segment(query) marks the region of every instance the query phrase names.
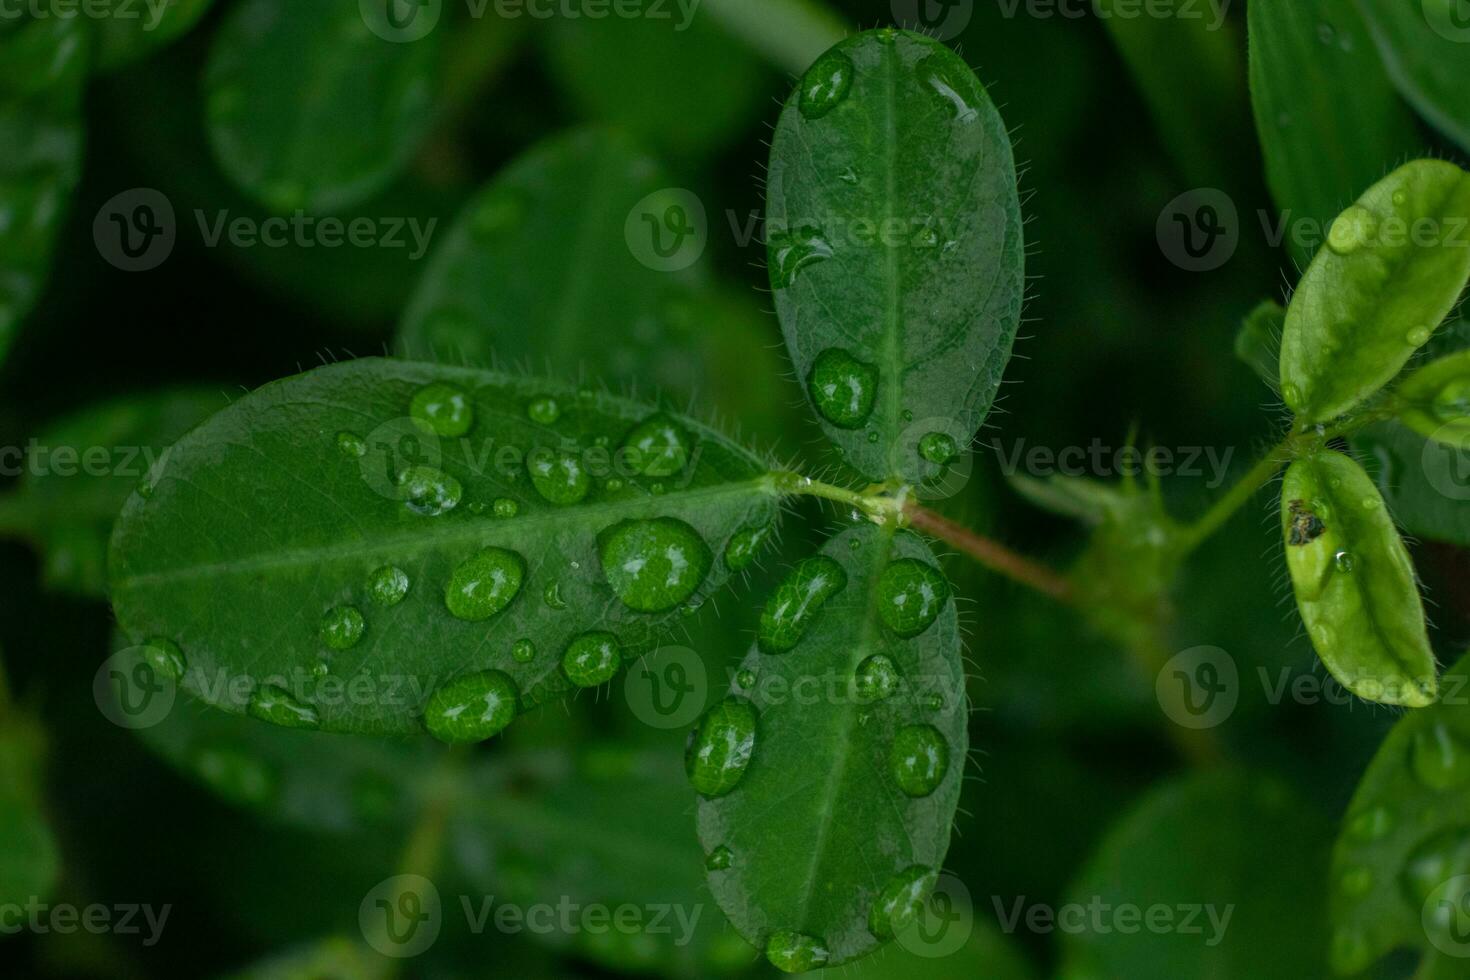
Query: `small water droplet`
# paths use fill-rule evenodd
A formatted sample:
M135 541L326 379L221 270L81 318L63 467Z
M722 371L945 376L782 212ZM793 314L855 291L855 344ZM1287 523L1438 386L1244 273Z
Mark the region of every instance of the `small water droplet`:
M1355 838L1361 841L1369 842L1382 839L1393 829L1395 822L1390 811L1384 807L1378 806L1353 816L1348 823L1348 831Z
M512 658L519 663L529 663L535 658L537 650L535 645L529 638L521 638L516 641L512 648Z
M899 673L891 658L884 654L874 654L863 660L856 669L854 679L855 696L861 701L868 702L880 701L889 697L896 691L899 684Z
M658 413L648 418L632 430L624 440L623 447L633 471L644 476L667 477L681 472L688 463L691 451L690 438L683 428L666 414Z
M753 670L747 669L742 669L737 673L735 678L736 686L742 690L748 690L753 687L756 681L756 676Z
M1363 867L1354 867L1343 872L1338 881L1339 890L1344 895L1351 898L1359 898L1367 894L1372 888L1374 881L1374 875L1370 868Z
M763 609L758 629L757 642L760 649L767 654L778 654L792 650L805 634L823 605L847 585L847 574L838 562L824 554L803 560L793 569L773 593Z
M719 845L707 855L705 865L708 871L718 871L728 869L733 862L733 855L730 849L723 845Z
M1440 791L1448 790L1470 782L1470 748L1465 739L1441 720L1421 729L1414 737L1411 751L1413 772L1418 780L1428 788Z
M710 709L691 733L685 755L686 771L691 783L698 793L709 798L726 795L738 785L750 762L756 744L756 713L748 702L734 698L728 698Z
M941 694L935 693L931 693L925 697L922 703L924 708L932 712L940 711L944 706L944 700Z
M474 410L465 392L454 386L442 383L433 383L421 388L413 397L410 403L410 417L425 426L437 436L451 438L463 436L472 428L474 420Z
M323 615L319 628L319 637L324 644L334 650L347 650L356 645L362 638L366 625L363 615L355 606L343 605L331 608Z
M868 432L866 439L869 444L877 444L880 438L879 434L876 430Z
M845 99L852 85L855 70L851 59L842 51L833 49L821 56L808 69L801 82L798 98L800 113L808 120L818 119L828 114Z
M847 166L839 175L839 180L843 183L850 185L855 185L859 183L859 176L853 167Z
M272 684L266 684L257 688L252 695L247 708L248 714L253 717L283 727L309 729L318 728L319 718L315 709L299 701L280 687Z
M808 376L808 392L819 413L831 424L841 429L856 429L861 427L870 416L875 402L879 379L878 368L856 358L846 351L838 348L828 348L818 355Z
M608 632L596 631L583 634L570 643L563 655L562 666L568 678L577 686L585 688L596 687L609 681L616 675L622 664L622 652L616 636Z
M1337 571L1344 573L1351 573L1355 570L1357 563L1356 557L1351 553L1347 551L1338 551L1334 556L1334 566Z
M1365 496L1360 499L1360 507L1364 510L1370 511L1379 509L1382 505L1382 499L1376 495Z
M769 525L742 528L732 537L726 547L724 554L726 566L733 571L741 571L750 565L769 536L771 529Z
M357 459L366 455L367 447L363 438L358 434L348 431L342 431L337 434L336 439L337 447L343 456L352 459Z
M539 424L550 425L556 422L560 417L561 411L558 403L553 397L545 396L533 400L528 404L527 411L528 418Z
M914 414L912 410L908 409L904 409L901 413L901 417L904 422L912 422L914 418Z
M517 515L519 508L517 502L511 498L501 497L495 499L492 506L492 513L497 518L504 519L513 517Z
M889 564L880 577L877 587L876 598L879 616L887 627L900 637L909 638L920 635L932 625L949 599L951 592L948 582L937 568L917 559L900 559Z
M918 865L914 865L898 873L885 884L870 910L868 921L870 932L879 939L886 941L903 932L917 919L925 899L933 888L938 876L934 869Z
M551 504L566 506L578 503L586 497L591 488L591 479L580 458L575 454L565 451L538 450L530 455L527 461L527 468L533 485L538 493Z
M186 659L180 647L172 641L163 637L151 637L143 644L142 657L157 674L176 682L183 678L187 665Z
M780 930L773 933L767 942L765 952L767 959L778 969L786 973L802 973L817 969L825 965L830 957L830 953L824 940L818 937L789 930Z
M561 583L557 581L552 581L543 588L542 598L546 606L555 610L563 610L568 606L561 592Z
M667 612L688 601L705 579L713 563L713 556L704 540L691 525L674 518L623 521L606 530L599 538L599 558L605 575L614 592L627 607L638 612Z
M1408 195L1402 190L1395 190L1392 195L1392 203L1397 207L1402 207L1408 203Z
M919 444L919 453L926 460L937 465L944 465L950 462L958 453L958 447L955 439L947 433L941 432L931 432L921 438Z
M524 577L524 563L519 554L506 549L491 547L482 550L464 561L454 570L445 591L445 603L451 614L462 620L473 622L486 620L505 609L519 592Z
M957 122L967 124L974 122L979 116L978 110L967 101L964 91L969 87L956 78L945 63L936 58L929 58L920 63L917 70L920 81L943 101L949 108Z
M767 253L773 287L777 289L787 289L794 284L800 271L810 265L832 258L835 251L820 229L810 225L804 225L797 228L773 232L768 236Z
M1288 383L1283 386L1282 391L1283 398L1287 405L1295 409L1300 408L1301 404L1301 393L1299 388L1295 384Z
M399 474L396 482L404 498L405 505L413 512L423 516L439 516L453 509L460 503L464 490L457 479L435 468L424 466L415 466L404 470Z
M942 782L948 770L949 750L942 734L934 726L920 724L906 726L898 731L889 752L889 766L891 775L895 782L906 795L917 798L927 796L934 792Z
M1418 327L1411 330L1406 334L1405 339L1406 343L1410 346L1419 347L1427 343L1431 336L1431 332L1428 328L1422 327Z
M1334 220L1328 236L1328 245L1335 252L1343 256L1351 255L1369 242L1377 230L1377 220L1373 213L1360 205L1352 205Z
M369 578L368 591L373 600L381 605L391 607L402 601L409 590L410 581L406 572L396 566L388 565L376 569Z
M429 700L424 713L425 725L434 737L446 743L470 743L483 741L499 733L513 720L517 712L518 689L509 675L497 670L488 670L459 678L436 690Z

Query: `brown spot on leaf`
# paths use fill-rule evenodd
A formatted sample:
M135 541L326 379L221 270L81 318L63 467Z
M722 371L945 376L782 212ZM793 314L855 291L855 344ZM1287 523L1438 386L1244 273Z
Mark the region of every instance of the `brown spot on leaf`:
M1289 504L1290 525L1288 535L1288 544L1295 546L1303 546L1325 533L1326 525L1300 500L1292 500Z

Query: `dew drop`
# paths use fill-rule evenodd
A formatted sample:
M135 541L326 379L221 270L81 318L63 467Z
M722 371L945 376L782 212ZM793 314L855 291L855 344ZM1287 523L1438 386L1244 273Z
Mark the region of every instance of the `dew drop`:
M557 401L553 397L546 396L535 399L528 404L527 415L532 421L544 425L550 425L554 423L560 418L561 410Z
M947 433L941 432L931 432L921 438L919 444L919 453L926 460L937 465L944 465L950 462L958 453L958 447L955 439Z
M405 598L410 587L410 578L401 568L391 565L386 565L375 570L370 576L368 582L368 593L375 602L386 607L395 606ZM327 623L324 619L324 630Z
M512 658L519 663L529 663L535 658L537 650L535 645L529 638L521 638L515 642L512 648Z
M879 434L876 430L868 432L865 440L870 444L877 444L880 438Z
M542 598L546 606L555 610L563 610L568 606L562 594L560 581L552 581L543 588Z
M1372 213L1361 205L1352 205L1334 220L1328 236L1328 245L1334 252L1345 256L1353 254L1369 242L1377 229L1377 220Z
M918 66L918 75L921 82L947 104L957 122L969 124L978 118L978 110L967 101L961 90L964 86L957 82L946 65L936 59L927 59Z
M1395 190L1392 195L1392 203L1397 207L1402 207L1408 203L1408 197L1405 191L1401 190Z
M886 654L874 654L863 660L856 669L854 680L855 694L860 701L867 702L881 701L891 696L897 689L899 682L898 670L892 660Z
M434 383L425 386L415 393L410 403L410 417L424 425L437 436L451 438L463 436L473 427L474 411L468 397L463 390L449 384Z
M634 471L639 474L652 477L667 477L683 471L688 462L691 450L689 435L667 414L659 413L648 418L632 430L624 440L623 448Z
M1417 348L1427 343L1431 335L1431 331L1423 327L1417 327L1407 332L1405 336L1405 341L1409 346Z
M912 422L914 418L914 414L912 410L908 409L904 409L901 413L901 417L904 422Z
M803 560L793 569L770 597L762 612L758 629L757 642L760 649L767 654L777 654L789 651L799 643L824 604L847 585L847 574L838 562L824 554Z
M319 717L314 708L301 702L277 685L267 684L257 688L250 698L247 711L250 716L282 727L308 729L316 728L319 724Z
M424 724L435 738L450 744L481 742L497 734L513 720L517 712L518 689L510 676L499 670L488 670L459 678L436 690L429 700L424 713Z
M1357 559L1351 552L1345 551L1338 551L1334 556L1334 566L1337 571L1344 573L1352 573L1355 569L1357 565Z
M937 871L927 867L914 865L898 873L885 884L870 910L868 922L870 932L879 939L886 941L903 932L917 919L924 901L938 879Z
M768 261L771 271L772 285L777 289L788 288L795 283L799 272L808 266L831 258L834 254L834 249L821 230L812 225L804 225L797 228L771 232L767 243Z
M1350 898L1360 898L1368 893L1372 888L1374 881L1374 875L1370 868L1362 867L1355 867L1347 870L1339 877L1338 884L1339 891L1344 895Z
M1444 722L1440 721L1421 729L1414 737L1411 750L1413 771L1417 779L1428 788L1440 791L1448 790L1470 782L1470 745Z
M736 686L742 690L750 690L754 685L756 681L756 676L753 670L747 669L742 669L737 673L735 678Z
M769 524L743 528L732 536L725 549L724 556L727 567L733 571L741 571L750 565L767 539L771 529Z
M516 501L510 498L505 497L501 497L494 500L492 507L492 513L496 518L505 519L513 517L517 515L519 507Z
M685 754L686 771L691 783L698 793L709 798L726 795L738 785L750 762L756 742L756 713L748 702L734 698L728 698L710 709L690 735Z
M367 447L363 438L354 432L342 431L337 434L336 441L339 452L345 457L351 459L358 459L366 455Z
M463 490L459 480L432 467L418 466L406 469L399 474L396 482L404 498L405 505L412 511L423 516L439 516L455 508L461 501Z
M482 550L464 561L454 570L445 591L446 606L455 617L465 621L476 622L486 620L505 609L520 591L524 574L524 562L518 553L501 548L491 547Z
M1282 391L1283 398L1287 405L1297 409L1301 404L1301 394L1300 389L1295 385L1289 383L1283 386Z
M798 97L800 113L808 120L818 119L826 115L845 99L850 90L855 72L854 65L848 56L839 50L830 50L811 65L802 80Z
M143 660L150 665L157 674L176 682L182 679L186 671L187 665L186 659L180 647L172 641L163 637L151 637L143 643L142 656Z
M861 427L870 416L875 402L879 378L878 368L856 358L846 351L838 348L829 348L818 355L808 376L808 392L819 413L831 424L841 429L856 429Z
M568 678L579 687L588 688L600 686L615 677L622 664L622 651L616 636L607 632L596 631L586 633L574 639L568 646L563 655L562 666Z
M355 646L362 639L366 626L364 616L355 606L341 605L328 610L322 617L319 628L319 636L323 644L334 650L346 650Z
M640 612L667 612L686 602L702 584L713 563L713 556L707 544L692 526L676 518L656 518L621 522L604 531L599 540L599 558L604 573L615 594L630 609Z
M931 725L908 725L898 731L889 752L889 766L891 775L901 790L908 796L917 798L928 796L938 788L947 773L949 758L948 746L940 732Z
M578 456L566 451L537 450L527 459L527 467L533 485L542 498L555 505L566 506L581 502L591 489L591 479Z
M786 973L804 973L824 966L831 956L824 940L814 936L789 930L778 930L771 935L766 945L765 953L768 960L778 969Z
M708 871L717 871L729 869L733 862L733 855L730 849L723 845L719 845L707 855L705 865Z
M850 185L855 185L859 183L859 176L853 167L848 166L840 173L838 178L842 183Z
M1431 411L1438 420L1445 423L1461 422L1470 417L1470 379L1454 379L1442 387L1436 394L1431 405Z
M940 571L926 562L911 558L894 561L883 572L877 585L876 599L879 616L887 627L900 637L909 638L920 635L932 625L951 596L950 586Z

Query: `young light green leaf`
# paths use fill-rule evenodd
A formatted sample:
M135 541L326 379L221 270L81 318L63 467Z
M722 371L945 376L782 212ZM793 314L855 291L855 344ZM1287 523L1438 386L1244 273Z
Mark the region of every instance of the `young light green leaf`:
M794 569L766 604L756 644L738 671L729 697L707 713L691 739L687 759L691 780L700 792L699 838L709 856L709 887L730 921L779 968L792 972L848 962L890 939L912 921L943 865L967 754L967 706L957 617L949 588L927 546L913 534L867 526L847 530Z
M1430 338L1456 304L1470 276L1470 175L1449 162L1421 159L1401 167L1367 191L1332 223L1327 244L1312 262L1290 304L1283 337L1280 370L1282 397L1304 422L1322 422L1348 412L1387 383Z
M244 969L229 974L224 980L355 980L378 975L384 961L358 942L341 936L337 936L304 945L267 958Z
M1470 349L1433 361L1414 372L1396 389L1396 395L1403 405L1398 418L1412 430L1429 439L1460 449L1470 449Z
M1351 4L1335 0L1254 0L1247 9L1249 31L1250 85L1257 132L1264 152L1268 182L1288 233L1287 243L1295 260L1304 267L1322 241L1318 235L1295 235L1295 230L1309 227L1325 233L1333 218L1360 192L1404 159L1422 155L1424 149L1411 112L1400 100L1381 63L1366 26Z
M1281 783L1259 774L1225 771L1191 776L1150 791L1108 834L1069 891L1068 908L1079 905L1100 926L1066 931L1064 941L1072 971L1063 976L1103 977L1168 977L1172 980L1209 980L1220 977L1249 977L1253 980L1291 980L1325 976L1326 912L1321 884L1328 863L1327 822ZM1169 916L1170 927L1130 927L1129 909L1143 916ZM1263 832L1270 835L1272 874L1260 874Z
M374 33L358 5L290 0L246 0L232 9L214 40L204 80L209 138L218 164L239 187L275 212L328 212L354 205L385 187L410 159L432 120L434 82L438 67L438 32L411 43L390 42Z
M1234 349L1237 359L1251 368L1259 378L1274 389L1278 382L1280 357L1279 350L1287 311L1275 301L1265 300L1246 317L1236 335Z
M188 662L184 688L215 706L288 725L382 734L430 730L453 741L489 738L516 713L570 690L560 654L588 630L613 633L629 658L669 619L719 590L728 577L724 548L741 530L774 522L776 493L761 461L701 424L639 404L532 378L368 358L323 368L266 386L219 413L177 443L163 472L129 499L114 533L109 561L118 621L134 641L159 636L178 644ZM541 654L525 662L511 654L520 639L529 639Z
M1387 422L1360 431L1352 440L1353 447L1363 457L1395 520L1409 533L1429 539L1470 546L1470 460L1463 448L1429 440L1399 422Z
M961 448L967 446L994 402L1018 327L1024 291L1024 250L1015 169L1006 127L983 86L965 63L945 46L917 34L885 30L858 35L832 48L811 67L784 109L772 143L767 197L767 249L770 278L789 352L827 434L851 465L872 479L920 480L947 462L921 456L920 443L937 432Z
M641 0L642 16L558 17L539 31L549 74L568 102L589 119L615 125L661 151L681 157L706 155L729 143L756 116L766 91L763 67L751 52L733 41L695 6L671 4L663 8L666 15L651 16L655 0ZM642 93L652 97L632 97L629 93Z
M1470 744L1470 711L1465 698L1470 689L1470 656L1445 670L1439 702L1403 717L1388 734L1362 778L1345 815L1333 853L1331 881L1332 965L1339 974L1357 974L1400 945L1464 957L1465 899L1470 895Z
M151 0L145 4L128 0L103 0L100 5L94 0L89 7L96 12L89 15L95 22L96 46L94 56L94 70L103 72L117 69L147 56L192 28L213 4L214 0Z
M28 539L42 554L46 586L70 594L101 598L106 594L106 551L113 523L129 494L151 469L165 461L168 446L226 402L222 395L198 389L184 389L122 398L80 410L54 424L34 438L24 461L17 460L23 473L16 490L0 498L0 536L15 535Z
M1463 96L1470 83L1470 58L1466 58L1465 45L1470 42L1470 18L1466 17L1461 0L1421 0L1404 4L1394 0L1354 0L1357 9L1368 25L1388 73L1402 94L1426 120L1470 152L1470 113Z
M81 99L86 72L87 36L80 18L48 18L0 21L0 146L7 148L0 158L0 222L0 358L4 358L20 321L37 302L49 269L51 253L68 209L69 198L80 176L83 139Z
M57 843L42 809L38 770L42 744L40 730L30 718L20 715L8 704L0 703L0 840L5 843L0 849L0 904L19 907L38 899L44 901L53 892L59 873L59 860Z
M1332 675L1351 692L1371 701L1421 708L1433 700L1436 688L1435 663L1426 632L1424 612L1410 557L1375 485L1359 465L1349 457L1331 450L1296 459L1287 470L1281 496L1281 521L1287 561L1299 610L1317 653Z
M689 351L703 327L695 291L704 280L702 264L671 270L659 268L659 248L697 257L696 242L669 233L661 223L672 208L685 220L696 220L664 169L626 136L602 129L580 129L539 144L506 169L470 202L431 260L404 317L398 344L409 356L460 359L473 363L529 364L571 375L595 364L600 381L623 386L651 385L685 394L700 386L705 374Z

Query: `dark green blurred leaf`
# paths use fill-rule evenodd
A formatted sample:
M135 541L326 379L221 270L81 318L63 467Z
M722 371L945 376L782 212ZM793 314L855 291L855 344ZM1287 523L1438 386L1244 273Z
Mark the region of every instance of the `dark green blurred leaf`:
M372 976L382 961L354 941L340 936L294 950L273 956L245 969L229 974L226 980L360 980Z
M1236 335L1234 349L1237 359L1251 368L1258 377L1274 390L1279 384L1279 349L1287 311L1275 301L1267 300L1255 308L1245 319Z
M91 0L88 8L102 13L88 13L89 18L94 18L96 42L94 70L111 71L147 56L192 28L209 9L215 0L118 0L101 0L106 6L99 6L96 0Z
M1402 94L1428 121L1470 153L1470 108L1465 99L1465 91L1470 88L1470 54L1466 54L1470 38L1470 16L1462 0L1353 0L1371 30L1388 71Z
M32 901L46 901L56 886L60 865L57 843L42 808L39 767L41 763L42 737L34 721L19 714L7 700L8 693L0 689L0 905L10 908L24 908Z

